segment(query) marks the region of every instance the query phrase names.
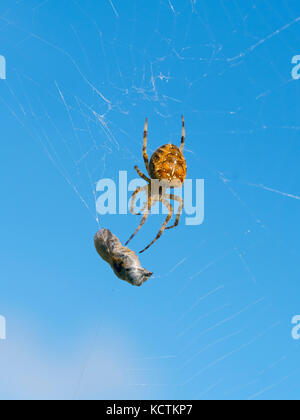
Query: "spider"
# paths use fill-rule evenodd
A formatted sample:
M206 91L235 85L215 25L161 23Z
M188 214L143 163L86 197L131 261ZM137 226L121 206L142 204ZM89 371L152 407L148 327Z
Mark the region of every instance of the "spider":
M148 127L148 119L146 119L144 131L143 156L149 178L141 172L137 166L134 167L139 176L147 182L146 186L137 188L134 192L131 198L131 205L130 212L135 215L140 215L145 211L144 215L139 226L127 242L126 245L131 241L145 223L148 217L151 208L155 203L160 202L170 211L155 239L144 249L139 253L142 253L149 249L161 236L166 229L171 229L178 226L183 207L183 202L182 198L173 194L166 194L168 188L181 188L185 180L187 172L187 167L183 152L185 140L185 123L183 115L182 117L182 131L181 144L180 148L172 144L163 145L154 152L149 162L147 151ZM140 213L135 213L134 209L136 202L137 195L142 192L147 192L148 199ZM173 215L173 208L168 200L173 200L179 202L179 208L174 225L167 227L167 226ZM158 181L160 188L154 188Z

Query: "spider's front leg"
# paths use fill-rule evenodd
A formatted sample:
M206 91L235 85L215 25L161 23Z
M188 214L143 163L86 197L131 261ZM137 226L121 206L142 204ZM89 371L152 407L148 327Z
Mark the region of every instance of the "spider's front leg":
M174 228L178 226L179 222L182 212L184 203L182 198L173 194L171 194L165 197L168 198L171 200L177 201L180 203L176 218L174 225L171 226L166 228L168 230Z
M154 240L144 249L139 253L142 253L149 249L161 236L166 228L167 225L171 219L173 215L173 208L170 203L166 201L163 197L160 197L160 201L169 209L169 213L162 227Z
M125 246L127 246L129 243L134 237L145 223L148 217L150 209L152 205L152 199L150 195L148 198L148 203L147 208L140 224L136 230L131 236L127 242L126 242Z
M130 212L134 215L141 215L145 210L148 204L147 201L144 206L139 213L136 213L134 210L136 203L137 199L137 195L142 192L147 192L147 198L148 196L148 190L149 188L147 184L146 186L137 188L132 195L131 200Z

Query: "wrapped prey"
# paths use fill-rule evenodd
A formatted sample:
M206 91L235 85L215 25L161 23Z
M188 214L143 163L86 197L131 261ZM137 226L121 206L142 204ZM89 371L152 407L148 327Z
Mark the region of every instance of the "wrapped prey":
M109 263L117 277L129 283L134 286L141 286L154 274L143 268L137 255L133 251L126 247L124 247L119 239L107 229L101 229L96 233L94 240L96 250L103 260Z

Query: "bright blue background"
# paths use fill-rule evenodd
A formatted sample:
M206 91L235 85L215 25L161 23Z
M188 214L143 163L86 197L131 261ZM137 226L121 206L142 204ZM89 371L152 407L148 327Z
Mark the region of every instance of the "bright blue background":
M0 80L1 141L0 168L1 190L1 224L0 313L7 318L7 341L0 342L0 398L262 399L299 399L299 342L292 339L291 317L300 313L299 292L299 115L300 81L291 80L292 57L299 53L299 0L258 1L186 0L112 0L68 0L24 1L2 0L0 7L0 53L7 59L7 81ZM195 227L181 226L165 234L142 258L143 265L157 276L140 288L134 288L116 279L109 268L97 255L93 247L93 237L98 228L93 192L98 179L107 177L117 180L119 170L128 170L131 178L135 177L133 165L142 166L142 133L145 115L149 117L149 151L167 142L180 142L180 113L185 115L187 130L186 154L189 178L205 178L205 224ZM138 224L139 218L130 215L102 217L99 225L109 228L125 241ZM131 245L136 252L150 242L162 223L162 216L152 216ZM279 192L295 195L291 199Z

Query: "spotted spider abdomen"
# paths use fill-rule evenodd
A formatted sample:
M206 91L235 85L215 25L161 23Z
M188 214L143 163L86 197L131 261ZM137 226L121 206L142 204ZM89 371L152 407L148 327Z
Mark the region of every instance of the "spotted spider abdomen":
M181 187L185 180L187 173L187 167L185 159L180 149L176 146L171 144L166 145L162 146L155 151L150 160L149 169L151 178L160 180L165 181L171 186L177 187Z

